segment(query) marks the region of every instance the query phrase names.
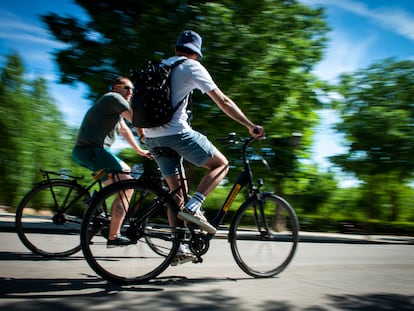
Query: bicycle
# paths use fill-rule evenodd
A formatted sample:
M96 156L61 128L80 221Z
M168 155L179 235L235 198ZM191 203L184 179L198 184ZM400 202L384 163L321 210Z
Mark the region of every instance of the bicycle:
M189 223L185 226L176 218L179 208L173 196L182 189L186 189L186 179L180 178L181 189L176 189L170 193L157 183L147 178L140 180L132 180L117 182L107 187L94 197L91 204L85 214L81 229L81 243L84 256L91 268L99 275L108 281L121 284L132 283L145 283L161 274L172 262L181 243L187 244L196 258L195 262L202 263L202 256L209 250L210 240L215 236L202 231L195 225ZM272 277L283 271L291 261L295 253L298 242L299 222L294 210L286 200L274 194L262 191L263 180L259 178L256 186L253 181L253 177L247 153L247 147L255 139L251 138L246 139L240 138L233 134L223 139L232 144L241 143L241 151L243 162L243 168L219 211L211 222L217 229L221 225L235 198L245 186L248 190L248 198L237 210L231 222L227 238L234 258L239 267L248 275L258 278ZM131 244L123 247L106 248L105 224L110 215L104 208L124 192L134 193L125 208L126 214L123 225L122 233L131 239Z
M63 171L59 173L51 171L40 170L43 180L35 184L34 188L23 197L16 209L15 222L16 231L20 239L25 246L35 254L47 257L64 257L69 256L77 252L81 249L79 236L82 219L87 206L91 199L90 191L97 183L100 191L103 187L100 179L106 171L102 170L92 174L93 178L93 182L87 186L83 186L78 182L85 177L72 176Z

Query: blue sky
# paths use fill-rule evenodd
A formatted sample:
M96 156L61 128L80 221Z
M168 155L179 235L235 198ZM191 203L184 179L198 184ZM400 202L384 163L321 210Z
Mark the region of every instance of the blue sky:
M51 96L55 99L57 105L63 113L68 124L75 126L79 125L83 115L91 103L85 99L87 88L81 84L73 86L63 85L57 83L59 75L57 65L54 64L51 53L65 46L54 39L45 28L38 15L54 12L60 15L71 15L85 20L89 19L87 15L79 6L73 4L71 0L60 0L56 1L48 0L34 0L36 1L22 0L18 1L12 0L0 0L0 64L3 65L5 59L4 55L12 50L17 51L23 59L29 78L43 76L48 82L48 86Z
M302 3L312 6L326 8L327 21L332 30L329 34L330 41L326 50L324 60L315 67L315 73L324 80L333 81L340 73L349 72L365 68L374 62L390 57L414 60L414 0L301 0ZM63 113L68 124L75 126L79 125L83 115L91 103L85 99L86 89L83 85L68 86L57 84L58 76L57 67L52 61L51 53L57 49L62 48L62 44L53 40L39 19L39 15L49 12L54 12L63 15L72 15L84 20L89 19L81 7L74 5L71 0L19 0L0 0L0 65L4 65L4 55L12 50L19 52L29 75L36 76L42 76L47 79L51 96L56 99L56 103ZM322 122L315 140L314 151L314 160L323 168L330 167L325 157L343 152L340 135L335 134L329 126L338 119L333 111L326 110L321 112Z

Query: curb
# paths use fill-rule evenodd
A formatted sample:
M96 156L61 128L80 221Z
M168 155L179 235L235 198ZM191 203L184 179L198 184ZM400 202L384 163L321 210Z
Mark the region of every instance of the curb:
M308 232L301 231L299 234L299 243L335 243L358 244L403 244L414 245L414 237L410 236L377 235L348 234L336 233ZM0 213L0 232L16 232L15 227L15 215L12 213ZM221 239L227 239L227 233L228 231L226 227L220 227L214 238Z

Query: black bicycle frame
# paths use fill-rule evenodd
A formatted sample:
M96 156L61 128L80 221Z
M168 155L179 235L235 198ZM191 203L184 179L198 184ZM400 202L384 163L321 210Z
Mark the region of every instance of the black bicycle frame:
M212 221L213 226L217 228L222 222L229 211L230 207L241 190L247 185L249 189L253 190L254 188L251 169L246 154L246 149L248 145L253 139L248 139L250 140L245 141L242 147L243 168L227 197L224 202L221 208L218 212L216 216Z
M80 193L68 203L71 194L73 189L78 185L84 188L89 193L90 189L98 183L100 191L102 188L102 184L99 179L97 179L89 185L90 186L85 187L79 184L78 181L83 179L83 177L73 176L66 174L65 176L71 180L66 180L75 186L67 193L62 205L64 208L61 210L56 210L55 212L62 214L68 209L68 206L70 206L82 197L84 193ZM37 185L48 184L54 201L55 207L58 206L57 201L57 197L54 191L52 184L55 181L59 181L62 179L54 178L50 178L49 174L50 175L61 175L55 172L50 171L40 170L45 179L37 183Z

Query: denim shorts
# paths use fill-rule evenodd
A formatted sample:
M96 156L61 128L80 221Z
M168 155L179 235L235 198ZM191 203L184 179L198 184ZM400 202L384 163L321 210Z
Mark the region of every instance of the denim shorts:
M109 172L122 171L123 169L123 161L110 151L109 148L97 147L86 147L74 146L72 153L72 157L75 162L84 167L94 172L104 168L109 174ZM104 181L108 179L108 176L106 176L101 179Z
M182 158L191 163L197 166L202 166L211 159L213 158L216 153L216 147L209 141L207 137L196 131L192 130L181 134L158 137L148 138L145 139L147 147L153 156L159 167L163 176L172 176L176 174L178 165L177 160L171 157L157 153L156 148L159 147L168 147L176 151L181 158L180 161L180 165L182 165Z

